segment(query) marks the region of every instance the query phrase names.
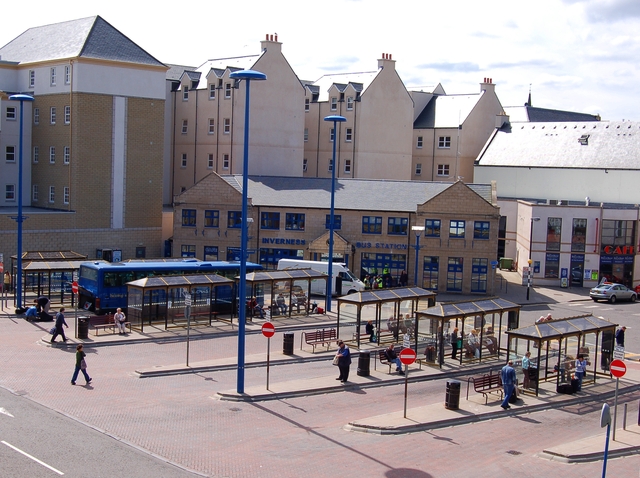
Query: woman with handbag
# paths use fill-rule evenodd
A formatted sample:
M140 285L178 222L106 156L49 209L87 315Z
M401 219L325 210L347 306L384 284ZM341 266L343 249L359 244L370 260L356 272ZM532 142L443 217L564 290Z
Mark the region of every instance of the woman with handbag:
M87 368L86 362L84 358L86 355L83 349L83 344L78 344L76 350L76 361L75 370L71 382L72 385L76 385L76 380L81 370L88 385L93 379L89 376L86 370Z

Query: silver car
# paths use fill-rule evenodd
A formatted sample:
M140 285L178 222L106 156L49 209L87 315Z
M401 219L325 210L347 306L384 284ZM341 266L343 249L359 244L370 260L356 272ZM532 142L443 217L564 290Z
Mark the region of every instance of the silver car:
M603 283L590 290L590 296L594 301L603 300L607 300L611 303L614 303L618 300L628 300L632 302L635 302L637 298L637 294L632 290L628 289L625 285L614 283Z

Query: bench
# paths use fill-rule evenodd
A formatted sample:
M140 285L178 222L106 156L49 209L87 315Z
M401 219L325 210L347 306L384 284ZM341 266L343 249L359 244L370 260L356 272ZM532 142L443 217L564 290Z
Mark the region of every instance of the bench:
M302 350L302 341L309 345L312 345L313 349L313 352L315 352L315 346L320 344L327 345L327 349L329 348L332 342L337 341L337 331L334 327L330 329L326 329L318 330L311 332L303 332L301 337L301 341L300 350Z
M102 316L90 316L89 323L94 327L96 336L98 335L98 331L102 329L102 330L111 329L112 333L115 333L117 329L114 319L113 315L109 314ZM131 326L130 322L125 322L125 327L129 327L129 332L131 332Z
M503 388L501 379L499 374L486 374L479 377L472 377L467 380L467 399L468 401L469 388L469 384L473 382L474 392L483 394L485 398L485 404L488 404L488 394L493 393L499 393L502 399L503 395Z

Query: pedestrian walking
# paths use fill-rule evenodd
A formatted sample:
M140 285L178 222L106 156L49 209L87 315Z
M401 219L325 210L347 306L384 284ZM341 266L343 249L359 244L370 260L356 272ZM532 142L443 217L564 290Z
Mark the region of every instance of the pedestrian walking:
M121 308L117 308L116 314L114 314L114 322L118 330L119 335L126 335L126 317Z
M6 294L10 291L11 287L11 281L12 283L11 275L9 271L5 271L3 281L3 290Z
M515 369L513 367L513 361L509 360L507 364L502 368L501 373L501 377L503 385L504 393L504 399L501 406L505 410L510 408L509 402L513 393L515 393L515 388L517 380L516 375Z
M456 326L451 334L452 358L453 360L457 359L458 346L458 342L459 338L458 333L459 330Z
M524 377L523 384L523 388L527 390L530 386L530 378L529 371L531 364L530 358L531 354L528 350L522 360L522 368Z
M63 314L65 310L62 306L56 316L55 331L51 339L51 343L54 343L57 336L60 335L62 336L64 342L67 342L67 339L65 335L63 327L68 327Z
M575 377L578 381L577 391L581 391L583 379L586 373L586 362L583 354L579 354L575 364Z
M76 385L76 381L80 370L83 374L87 384L89 384L93 379L88 375L87 370L87 365L85 359L86 354L83 350L83 345L79 344L76 348L76 360L74 373L71 380L71 385Z
M338 367L340 372L340 376L335 380L339 380L343 383L346 383L348 379L350 368L351 362L351 358L349 349L342 340L338 341L339 348L336 355L338 358Z
M616 345L623 347L624 347L624 342L625 336L626 326L621 326L617 331L615 335L616 343Z

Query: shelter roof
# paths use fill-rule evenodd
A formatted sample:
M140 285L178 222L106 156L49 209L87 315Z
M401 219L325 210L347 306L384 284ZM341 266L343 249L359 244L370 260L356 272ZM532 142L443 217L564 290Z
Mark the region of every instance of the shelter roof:
M397 288L373 290L353 293L343 297L338 298L338 303L365 304L383 302L389 302L401 300L419 299L433 297L437 294L432 291L416 287L403 287Z
M254 272L247 274L246 279L249 282L263 282L278 281L293 280L310 279L327 278L327 274L311 269L287 269L285 270L279 270Z
M234 284L234 280L215 274L196 274L198 275L172 276L159 276L149 277L128 282L126 286L148 289L156 288L177 287L199 286L212 285L229 285Z
M23 261L48 261L81 260L86 260L88 256L71 251L30 251L23 253L22 258ZM13 255L11 259L17 259L17 255Z
M34 261L23 263L22 271L29 272L61 271L66 270L78 270L82 264L86 262L85 260L71 261L60 260L58 261Z
M615 329L617 324L610 322L605 319L591 315L583 315L573 317L558 319L539 323L526 327L505 331L510 336L526 339L551 340L571 336L581 335L586 333L609 329Z
M484 299L447 303L442 303L421 311L417 311L417 314L441 318L451 318L472 316L521 309L520 305L498 297Z

